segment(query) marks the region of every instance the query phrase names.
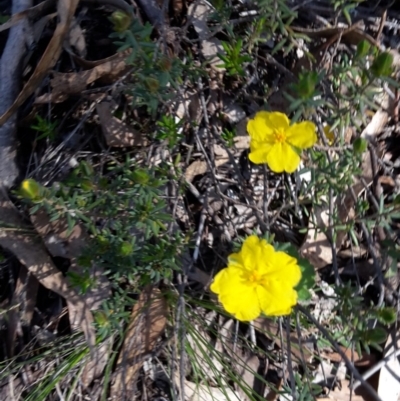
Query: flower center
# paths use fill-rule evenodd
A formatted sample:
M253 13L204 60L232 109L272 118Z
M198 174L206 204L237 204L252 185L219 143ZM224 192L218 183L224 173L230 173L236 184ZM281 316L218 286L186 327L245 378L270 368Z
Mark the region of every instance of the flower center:
M255 286L261 285L263 286L266 280L266 276L257 271L250 271L252 272L248 272L244 277L244 280L249 284L252 286L257 287Z
M274 136L276 144L277 143L282 143L286 141L286 135L284 130L282 129L278 129L274 131Z
M249 275L248 279L251 283L255 284L259 282L260 280L260 274L259 276L258 272L251 272Z

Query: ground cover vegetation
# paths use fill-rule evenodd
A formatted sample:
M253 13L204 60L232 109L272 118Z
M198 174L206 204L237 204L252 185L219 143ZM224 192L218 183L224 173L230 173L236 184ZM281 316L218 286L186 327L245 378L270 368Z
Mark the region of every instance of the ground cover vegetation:
M399 3L387 0L253 0L249 1L195 0L146 1L142 0L9 0L0 2L0 84L3 101L0 108L0 400L218 400L368 400L397 401L400 395L398 338L400 185L399 176Z

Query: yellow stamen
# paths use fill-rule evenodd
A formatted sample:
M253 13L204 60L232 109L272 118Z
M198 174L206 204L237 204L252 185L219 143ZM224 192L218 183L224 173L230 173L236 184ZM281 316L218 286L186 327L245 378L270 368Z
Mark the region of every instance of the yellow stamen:
M282 143L286 141L286 135L284 131L282 130L277 130L274 132L275 140L276 142L281 143Z

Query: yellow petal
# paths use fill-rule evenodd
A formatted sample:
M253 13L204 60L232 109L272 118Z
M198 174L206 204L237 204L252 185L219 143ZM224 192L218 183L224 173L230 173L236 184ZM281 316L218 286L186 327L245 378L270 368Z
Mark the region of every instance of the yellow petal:
M222 270L216 276L210 288L214 292L218 294L218 298L225 310L235 316L238 320L247 321L255 319L260 315L261 311L256 292L254 286L243 280L241 274L241 270L233 267L229 267Z
M245 286L239 288L238 287L234 293L226 294L223 296L219 296L219 300L222 304L225 310L235 316L238 320L245 321L250 321L255 319L261 314L261 310L257 294L254 288Z
M282 282L279 282L267 287L258 287L257 291L261 309L265 315L270 316L280 316L290 314L292 307L296 305L297 299L297 292L291 288L286 288L282 286Z
M270 151L272 150L273 146L271 145L263 145L257 146L250 143L251 154L250 152L249 157L249 158L253 163L258 164L263 164L267 163L267 158Z
M271 260L274 260L276 252L272 245L268 244L263 238L259 245L261 249L261 256L257 261L255 265L256 265L257 271L259 275L269 275L272 271L273 273L275 265L271 264Z
M286 114L278 112L270 112L267 117L269 126L271 126L276 130L287 130L289 127L290 122Z
M267 163L269 167L272 171L276 173L280 173L284 171L291 173L295 171L298 167L300 162L300 158L298 154L294 151L290 145L286 143L277 143L270 151L267 156Z
M230 293L233 291L235 291L243 285L243 266L238 267L235 265L222 269L214 278L214 280L210 287L210 290L215 293L221 295L221 294Z
M317 141L316 127L315 124L309 121L303 121L305 122L296 123L291 126L287 129L286 134L287 142L301 149L312 147Z
M269 116L271 113L263 111L259 111L254 117L254 118L249 120L247 124L247 130L252 140L262 142L267 140L269 136L272 136L273 132L273 125L272 127L269 120Z
M278 251L280 252L275 252L269 256L268 260L269 268L269 279L276 279L276 277L284 277L287 285L292 288L296 286L299 282L301 278L301 270L296 259L292 257L284 252Z
M210 286L210 290L216 294L219 294L221 291L221 285L223 285L226 274L227 268L225 268L216 274L212 283Z
M238 320L243 321L250 321L254 320L259 317L261 313L261 309L259 304L257 296L253 288L250 296L247 294L239 294L241 301L237 298L235 298L239 305L235 309L235 311L231 312Z
M263 258L261 245L260 240L257 235L252 235L247 237L242 246L241 252L241 257L243 261L244 266L247 270L251 270L255 268L258 261Z

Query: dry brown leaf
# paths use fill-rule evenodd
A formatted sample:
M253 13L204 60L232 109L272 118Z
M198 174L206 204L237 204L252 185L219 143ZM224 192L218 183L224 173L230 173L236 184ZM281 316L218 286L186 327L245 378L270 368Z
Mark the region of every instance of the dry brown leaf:
M212 33L209 28L207 21L209 16L213 9L207 2L203 1L193 2L189 7L188 14L191 19L193 26L199 37L201 45L201 52L204 58L206 58L214 69L221 72L226 70L222 67L217 67L222 63L221 60L217 55L219 53L223 54L225 53L220 40L212 36Z
M96 284L90 287L83 296L84 301L90 310L95 310L99 308L104 301L108 299L111 293L111 284L105 275L103 270L97 266L93 265L88 271L84 271L77 262L77 258L81 255L84 248L88 246L90 240L86 231L80 224L76 224L70 233L69 231L68 222L63 218L51 221L49 216L42 207L35 214L31 215L31 220L36 230L41 236L48 250L53 257L57 256L70 259L71 265L69 271L81 275L87 272ZM112 337L104 342L96 346L96 350L93 354L93 356L86 364L82 372L81 381L84 386L88 387L92 381L100 376L109 358L112 345ZM74 303L69 303L67 299L69 315L72 326L76 326L79 322L79 311Z
M88 306L75 289L70 287L68 281L58 269L54 265L43 243L39 237L34 235L31 227L27 227L17 210L5 194L1 194L0 205L0 219L2 222L0 229L0 246L12 252L36 279L45 287L63 297L76 312L71 323L80 325L85 335L93 356L96 339L95 331L93 325L93 317Z
M206 161L196 160L188 166L186 170L184 175L186 180L190 182L193 180L196 175L205 174L208 170L208 165ZM214 152L216 157L215 162L215 167L218 167L228 162L229 160L228 152L221 146L215 143L214 148Z
M75 62L86 70L91 69L93 68L101 65L107 63L120 60L122 56L126 59L132 51L128 49L128 50L114 54L113 55L103 59L97 60L87 60L76 55L72 55L73 58Z
M198 383L195 383L185 379L184 382L184 389L180 391L185 394L185 401L239 401L244 400L237 392L228 387L223 388L211 387L210 385ZM179 375L175 373L174 378L175 384L179 389L181 384Z
M272 340L282 349L288 350L287 337L283 335L283 340L282 342L279 333L279 327L278 323L264 317L256 318L253 323L255 329L259 331ZM290 338L290 346L292 355L298 360L302 361L304 359L308 364L313 359L314 355L299 339L295 333L291 333Z
M317 401L372 401L372 399L366 396L364 396L364 392L360 389L361 390L357 389L353 392L349 387L350 384L348 380L343 380L339 389L339 385L332 391L330 391L329 395L326 397L317 398Z
M75 225L71 232L69 232L68 223L65 218L60 217L56 220L51 221L49 216L44 209L39 209L35 214L31 215L31 220L36 230L40 235L48 250L53 257L57 256L70 259L71 265L69 271L81 275L85 274L77 262L77 259L81 256L83 251L89 244L89 236L83 226L79 224ZM97 266L93 265L88 272L90 276L97 284L90 287L85 293L83 297L88 307L92 310L98 309L103 302L109 298L111 291L111 284L105 275L103 270ZM73 314L71 309L69 314Z
M22 324L29 326L32 319L36 302L38 287L38 281L33 275L29 274L25 266L21 266L19 272L15 290L11 302L8 314L7 335L7 354L10 359L14 355L15 343L18 330L21 330L20 325Z
M74 49L77 54L81 57L85 57L87 52L86 46L86 42L85 37L83 31L76 18L73 18L70 29L67 36L66 40L71 48Z
M373 354L368 354L364 351L361 356L356 352L352 352L352 350L341 345L340 348L345 355L352 361L356 367L360 367L367 368L371 366L377 362L377 357ZM333 362L342 362L343 360L342 356L336 352L320 352L321 356Z
M97 346L96 357L88 361L85 366L82 372L80 379L84 387L88 387L93 381L101 376L109 360L110 356L113 351L114 335L108 337L105 341Z
M59 21L52 38L47 47L34 72L12 105L0 118L0 125L3 125L17 110L21 105L36 89L42 82L47 73L57 62L62 50L62 45L66 35L67 35L71 21L77 6L80 0L58 0L57 10L59 18Z
M147 146L149 142L145 136L117 118L112 115L111 108L111 103L104 101L96 105L96 109L99 117L103 133L108 146L113 147L143 146Z
M111 399L120 400L132 399L135 391L137 375L139 370L142 366L146 355L153 350L157 341L164 331L167 322L168 306L166 301L159 289L150 286L143 291L140 296L132 311L131 318L119 356L115 372L115 379L111 389Z
M225 352L229 355L236 377L240 378L240 383L244 383L244 386L240 385L235 381L234 386L241 399L248 401L251 399L248 395L248 391L244 391L244 388L251 389L254 395L257 394L261 397L263 397L265 388L265 384L259 379L259 375L263 376L267 373L268 365L267 363L264 367L264 372L260 372L260 359L252 350L244 348L236 347L231 335L233 329L234 321L233 319L228 319L223 325L219 332L218 342L220 342Z
M309 261L314 267L318 269L332 263L332 253L331 244L325 233L321 231L325 229L329 226L328 206L316 206L310 218L307 234L305 241L299 250L302 256L309 260Z
M61 73L53 72L53 77L51 80L51 85L53 89L52 97L56 98L64 94L73 94L78 93L86 89L87 85L91 84L97 80L106 76L113 80L117 78L126 71L127 67L125 54L121 53L118 57L97 66L89 70L71 73Z

